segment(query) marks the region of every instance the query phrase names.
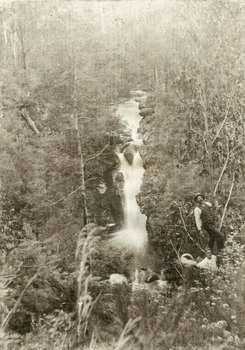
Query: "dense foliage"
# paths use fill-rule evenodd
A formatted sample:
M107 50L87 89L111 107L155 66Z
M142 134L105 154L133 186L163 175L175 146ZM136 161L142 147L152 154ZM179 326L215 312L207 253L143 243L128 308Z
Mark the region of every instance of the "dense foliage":
M29 4L17 2L2 9L1 54L3 61L1 68L2 83L1 88L1 166L2 230L5 238L1 237L3 245L7 245L8 251L20 239L24 237L23 221L31 225L32 234L40 240L57 234L57 243L61 253L65 249L65 254L74 251L77 230L82 224L85 204L92 218L99 216L98 212L91 211L96 193L96 187L102 182L110 182L108 174L115 166L116 162L110 137L119 138L119 131L124 128L110 105L120 97L120 91L111 88L119 71L113 66L114 60L115 41L108 42L102 39L105 34L98 32L96 22L89 10L84 13L68 6L64 8L53 2L48 5L41 2ZM117 77L117 85L123 85L126 92L128 83L123 84L123 78ZM67 253L67 237L69 237L70 249ZM84 204L84 194L88 203ZM54 15L57 10L60 16Z
M243 349L245 336L243 326L244 302L244 247L229 234L235 232L240 238L244 230L244 106L244 7L239 2L230 0L198 1L46 1L31 2L19 1L3 2L0 14L1 73L0 94L0 242L1 246L0 297L0 344L6 349L74 349L81 347L92 349L181 349L191 345L193 349ZM116 113L115 105L136 89L150 91L148 114L143 110L140 128L144 143L141 153L145 168L144 181L137 199L142 211L147 215L147 227L150 245L148 256L138 257L109 245L106 224L122 221L122 202L114 185L113 174L117 166L115 146L127 141L129 132ZM178 265L177 257L187 251L196 257L202 255L208 238L197 235L193 214L193 194L202 191L213 204L218 224L228 238L221 266L216 276L191 276ZM178 274L178 285L171 283L161 290L155 286L135 285L135 264L141 261L159 270L170 266ZM109 280L112 273L127 276L129 284L110 285ZM105 195L97 191L101 184L107 188Z
M193 219L193 197L196 192L202 192L213 205L217 216L217 226L222 228L225 234L232 227L239 231L244 224L243 210L244 206L244 88L244 47L243 43L244 27L244 13L239 3L225 1L215 1L211 2L190 2L182 3L176 8L170 6L168 27L166 28L159 18L162 13L156 13L158 26L151 26L154 45L159 48L154 61L158 73L156 83L155 114L147 127L142 122L142 128L146 145L144 153L144 159L146 171L145 180L139 200L144 211L148 217L148 230L152 242L159 252L166 252L166 247L177 232L183 237L191 236L195 237L195 227ZM192 249L193 243L182 245L182 250Z

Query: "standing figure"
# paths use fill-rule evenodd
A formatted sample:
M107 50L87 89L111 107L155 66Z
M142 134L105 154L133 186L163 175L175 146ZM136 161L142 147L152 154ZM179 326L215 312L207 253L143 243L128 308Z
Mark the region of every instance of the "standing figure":
M224 238L222 233L215 227L214 216L211 210L212 204L208 202L205 202L205 198L203 194L199 193L197 193L194 198L196 205L194 212L195 220L197 228L201 235L203 233L202 229L203 229L208 233L209 237L209 245L208 243L209 248L213 251L215 241L217 246L217 250L220 251L224 246Z

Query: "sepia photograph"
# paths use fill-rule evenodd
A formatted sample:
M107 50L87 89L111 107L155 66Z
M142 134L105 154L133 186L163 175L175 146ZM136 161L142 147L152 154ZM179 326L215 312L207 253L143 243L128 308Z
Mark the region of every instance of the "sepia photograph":
M1 0L0 6L0 350L245 350L245 345L245 34L245 0Z

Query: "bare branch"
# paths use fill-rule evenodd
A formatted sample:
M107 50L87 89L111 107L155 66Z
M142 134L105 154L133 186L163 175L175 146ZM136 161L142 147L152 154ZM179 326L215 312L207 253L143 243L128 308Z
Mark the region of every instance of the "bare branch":
M233 153L234 151L235 150L241 146L242 146L242 143L241 143L236 146L231 150L229 150L228 141L227 143L227 156L224 164L221 171L219 178L217 182L214 190L213 195L215 197L217 190L224 173L226 169L230 158L235 156L235 155L241 151L241 150L236 151L238 152Z
M188 230L186 226L186 224L184 220L182 212L182 208L175 202L174 202L178 207L179 209L181 220L183 224L184 229L190 239L200 250L204 252L203 248L193 239Z
M205 139L205 134L203 134L200 132L196 130L192 127L190 127L190 130L194 132L200 136L203 140L204 147L207 154L209 154L208 148L207 147L207 143Z
M33 47L31 47L25 50L24 49L24 53L25 55L32 50Z
M233 152L238 148L244 144L242 143L240 143L234 147L231 151L230 154L231 152L231 156L233 156L240 152L241 150L241 149L237 151L234 153Z
M110 145L110 143L108 143L100 152L89 158L83 163L83 167L88 161L95 159L96 158L104 152Z
M26 121L28 125L35 134L39 135L40 133L35 124L35 123L28 114L26 108L22 108L21 113L21 117Z
M203 139L205 150L207 154L208 156L209 154L209 152L207 144L207 139L206 141L205 137L204 135Z
M224 164L220 173L220 175L215 187L213 194L214 198L215 197L218 187L225 171L227 167L230 157L230 152L228 148L227 156ZM227 144L227 149L228 147L228 142Z
M179 262L180 260L180 256L179 252L174 245L172 239L170 241L171 247L172 245L173 250L176 254L178 258ZM180 251L181 247L181 245L179 249Z
M219 135L222 129L223 128L228 116L231 104L232 96L231 97L228 102L227 104L226 113L224 118L214 138L211 143L212 146L213 144Z
M234 171L232 181L229 194L228 198L225 204L221 220L219 227L220 230L222 227L225 216L227 209L227 207L229 203L232 193L235 181L235 173Z
M236 156L238 154L240 154L238 153L242 151L242 149L241 149L236 152L231 154L232 157Z
M79 186L79 187L67 195L52 203L47 206L52 206L58 203L64 199L67 198L79 190L82 186Z
M180 258L179 253L174 246L173 242L172 241L171 239L170 242L172 246L172 247L176 254L178 258L179 263L180 262ZM178 274L179 274L182 279L183 281L184 279L184 277L181 273L177 268L174 263L173 266Z
M1 328L1 332L5 332L4 331L7 326L10 319L12 315L16 310L20 303L25 293L28 288L36 278L38 276L39 270L29 279L29 280L26 285L16 302L15 304L3 321L2 324Z
M79 190L82 186L82 185L80 186L73 191L71 192L67 195L52 203L47 206L50 207L54 205L67 198ZM93 177L91 178L86 180L85 183L88 183L86 182L93 180L91 179L95 179Z
M203 134L197 130L196 130L192 127L190 127L190 130L197 134L202 138L204 138Z
M207 99L204 86L203 81L200 81L202 88L199 92L200 98L200 103L202 107L203 111L204 122L205 126L204 140L204 144L206 152L210 161L211 153L210 154L211 149L210 136L208 118L207 103Z
M178 258L178 261L180 261L180 258L179 251L177 251L171 239L170 242L174 252L175 252ZM175 269L182 279L183 281L184 279L184 277L180 272L175 265L173 265ZM180 247L181 249L181 246Z

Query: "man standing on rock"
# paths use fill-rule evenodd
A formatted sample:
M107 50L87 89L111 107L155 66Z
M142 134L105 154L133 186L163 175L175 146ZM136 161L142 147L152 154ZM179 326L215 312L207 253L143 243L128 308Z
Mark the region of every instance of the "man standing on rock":
M222 233L215 227L214 216L211 210L212 204L208 202L205 202L205 198L203 194L199 193L197 193L194 198L196 205L194 212L195 220L197 228L201 235L202 233L203 235L203 229L208 233L209 237L209 247L213 252L214 244L216 242L218 253L224 246L224 238Z

